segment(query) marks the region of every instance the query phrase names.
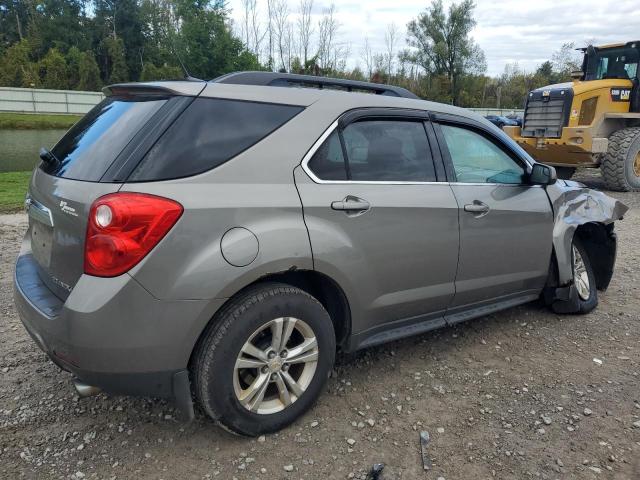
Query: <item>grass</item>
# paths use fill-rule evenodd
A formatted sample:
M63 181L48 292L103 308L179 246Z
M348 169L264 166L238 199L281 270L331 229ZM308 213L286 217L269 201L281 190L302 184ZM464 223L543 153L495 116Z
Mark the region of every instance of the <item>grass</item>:
M31 171L21 171L19 172L0 172L0 213L8 213L17 211L23 208L25 196L31 174Z
M3 112L0 115L0 129L68 129L82 117L81 115L38 114L9 113Z

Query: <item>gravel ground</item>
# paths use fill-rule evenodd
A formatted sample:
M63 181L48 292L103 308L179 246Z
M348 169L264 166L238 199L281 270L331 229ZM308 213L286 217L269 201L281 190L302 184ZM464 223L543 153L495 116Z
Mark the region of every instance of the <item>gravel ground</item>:
M162 400L100 396L79 400L72 387L69 374L59 371L26 335L13 306L11 280L13 264L27 221L23 214L0 216L0 478L82 478L249 479L364 478L373 463L386 463L381 479L529 479L640 479L640 298L637 287L640 282L640 194L613 194L633 208L617 227L620 241L617 268L609 290L600 296L600 306L587 316L558 316L535 303L341 358L319 403L294 425L278 434L256 439L237 438L217 428L200 411L191 426L176 422L174 408ZM430 432L429 454L434 468L423 472L418 432ZM596 187L603 187L598 176L582 174L581 179Z

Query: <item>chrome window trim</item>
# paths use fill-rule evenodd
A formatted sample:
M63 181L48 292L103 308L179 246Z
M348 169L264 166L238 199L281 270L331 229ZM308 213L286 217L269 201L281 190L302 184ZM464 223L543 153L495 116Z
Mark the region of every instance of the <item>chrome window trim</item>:
M319 184L346 184L369 185L447 185L486 186L533 187L543 187L540 185L517 184L495 183L474 183L438 181L425 182L411 181L365 181L343 180L324 180L317 177L308 166L309 161L324 142L333 132L338 126L339 120L336 120L329 126L312 146L302 159L301 163L301 167L313 182Z
M314 144L303 158L301 165L306 174L316 183L321 184L347 184L370 185L430 185L434 184L441 185L446 185L448 182L443 182L433 181L429 182L409 181L369 181L347 180L324 180L317 177L308 166L308 163L322 144L333 132L338 126L338 119L335 122L331 124Z

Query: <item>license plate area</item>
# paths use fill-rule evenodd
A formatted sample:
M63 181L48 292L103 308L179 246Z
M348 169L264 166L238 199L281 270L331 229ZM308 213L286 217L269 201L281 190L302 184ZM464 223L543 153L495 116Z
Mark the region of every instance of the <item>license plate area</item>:
M32 219L30 228L31 234L31 247L33 256L40 266L46 269L50 268L53 237L53 228L43 224L36 220Z
M47 269L50 267L53 238L53 220L51 212L48 208L36 201L31 199L29 203L29 208L28 212L29 216L32 254L40 266Z

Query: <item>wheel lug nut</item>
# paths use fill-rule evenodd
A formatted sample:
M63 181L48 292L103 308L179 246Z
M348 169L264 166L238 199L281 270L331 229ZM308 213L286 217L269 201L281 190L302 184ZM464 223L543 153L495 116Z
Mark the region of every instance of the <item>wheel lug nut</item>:
M280 354L280 355L282 358L286 358L288 354L287 350L283 350Z
M268 358L271 359L275 358L276 354L274 351L270 351L268 354Z
M267 366L263 366L261 369L262 373L265 374L269 371L269 368Z
M272 373L271 376L271 381L275 381L277 379L277 375L276 373Z

